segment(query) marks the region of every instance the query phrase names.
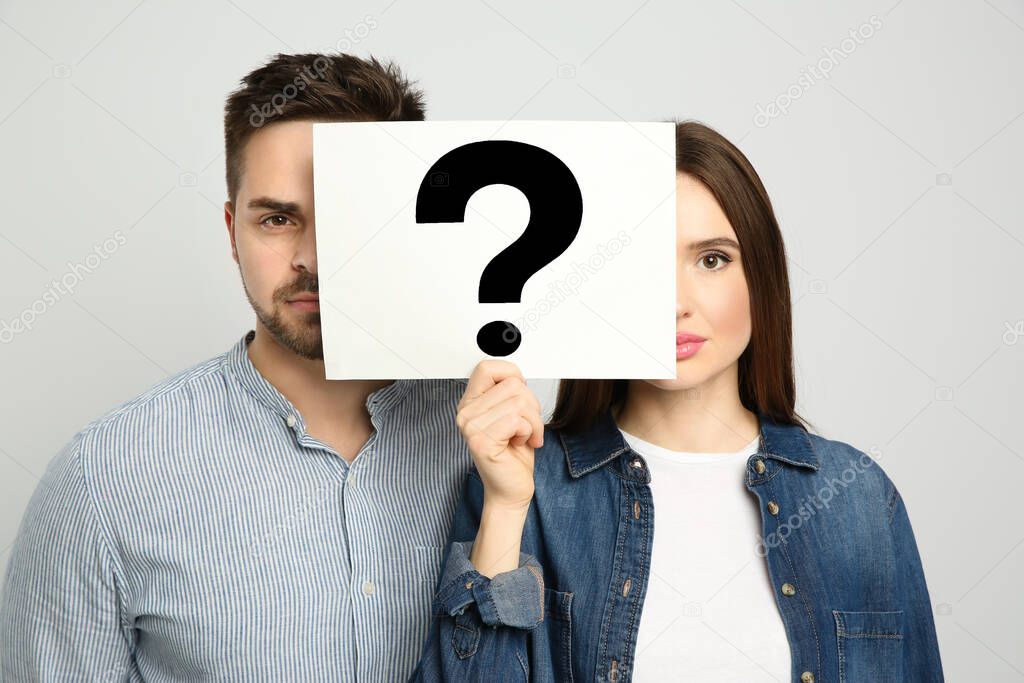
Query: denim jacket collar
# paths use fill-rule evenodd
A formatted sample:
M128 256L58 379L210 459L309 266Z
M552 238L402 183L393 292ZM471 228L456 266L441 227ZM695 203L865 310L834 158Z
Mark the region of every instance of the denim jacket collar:
M574 434L567 434L559 431L558 435L566 455L570 473L573 478L578 478L605 465L629 449L612 415L610 408L582 432Z
M755 411L758 416L761 432L761 441L759 445L759 453L764 457L790 464L806 467L816 471L820 466L820 459L812 444L809 434L802 426L775 422L759 411Z
M577 478L602 467L629 449L610 409L579 434L566 434L559 432L559 438L565 451L570 473L573 478ZM806 430L802 426L776 423L759 411L755 411L759 420L761 435L758 451L762 457L815 470L819 468L820 462Z

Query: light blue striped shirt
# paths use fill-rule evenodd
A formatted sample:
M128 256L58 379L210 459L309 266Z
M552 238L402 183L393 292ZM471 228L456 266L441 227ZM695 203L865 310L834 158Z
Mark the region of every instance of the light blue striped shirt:
M375 431L350 466L335 450L307 434L302 414L253 367L246 351L251 331L226 353L179 373L86 426L54 457L26 510L8 566L0 610L0 667L4 681L404 681L416 666L431 618L431 603L452 516L471 457L453 419L466 380L399 380L370 394L366 405Z

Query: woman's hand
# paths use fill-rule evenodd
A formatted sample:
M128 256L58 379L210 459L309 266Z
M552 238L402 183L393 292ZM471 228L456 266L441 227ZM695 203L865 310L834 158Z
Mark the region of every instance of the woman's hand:
M456 421L469 447L485 489L484 505L489 508L524 512L528 508L534 492L534 449L542 446L544 430L539 401L526 384L523 376L515 364L500 360L484 360L477 364L471 376L466 390L458 406Z

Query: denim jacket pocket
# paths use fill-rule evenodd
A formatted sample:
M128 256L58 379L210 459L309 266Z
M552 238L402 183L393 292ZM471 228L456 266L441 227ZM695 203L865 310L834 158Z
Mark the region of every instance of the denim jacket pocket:
M468 609L463 612L454 616L454 626L451 639L452 649L460 660L470 657L476 653L480 639L480 629L479 618ZM470 608L475 609L475 606Z
M839 671L839 683L900 683L903 679L902 663L903 659L903 611L868 611L862 612L833 610L836 625Z
M571 610L574 593L545 588L544 592L545 607L544 627L542 633L536 633L535 637L545 639L540 647L547 649L548 655L541 660L549 660L554 681L561 683L573 683L571 642L572 638L572 625ZM546 680L543 676L529 680Z

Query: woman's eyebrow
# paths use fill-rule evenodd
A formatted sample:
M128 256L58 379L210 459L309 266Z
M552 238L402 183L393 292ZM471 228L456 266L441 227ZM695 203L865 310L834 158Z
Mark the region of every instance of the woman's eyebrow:
M739 245L734 239L723 237L718 237L690 242L687 248L694 251L714 247L730 247L738 251L741 249Z

